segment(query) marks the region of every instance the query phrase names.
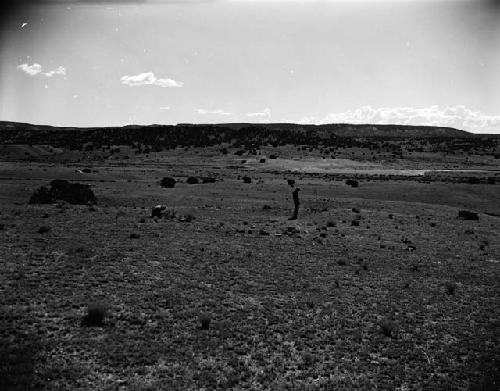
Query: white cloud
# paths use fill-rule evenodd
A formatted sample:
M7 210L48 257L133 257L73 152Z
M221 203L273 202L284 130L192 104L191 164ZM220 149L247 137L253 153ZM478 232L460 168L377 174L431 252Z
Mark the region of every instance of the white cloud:
M147 72L136 75L130 76L125 76L121 77L120 82L125 85L134 86L154 85L157 86L167 88L182 87L184 83L167 78L157 78L153 72Z
M48 77L52 77L55 75L60 75L65 76L66 74L66 68L60 65L57 69L51 70L47 72L42 72L42 67L39 63L35 63L32 65L27 65L29 64L25 63L18 66L17 69L19 69L31 76L42 75Z
M232 115L232 113L228 112L225 111L221 109L209 110L203 109L201 108L196 110L197 113L203 115L211 114L218 115Z
M298 121L299 123L312 124L340 123L367 124L390 124L413 125L422 125L451 127L476 132L485 133L500 130L500 116L493 116L484 114L479 111L474 111L462 106L455 106L442 108L436 105L424 108L401 107L383 108L374 108L370 106L364 106L358 109L340 113L330 113L323 118L311 117L305 117Z
M34 76L42 72L42 67L40 64L36 63L32 64L34 65L29 65L26 63L25 63L18 66L17 69L19 69L31 76Z
M170 110L170 107L168 106L164 106L160 107L160 110Z
M249 113L245 114L249 117L252 117L260 119L262 121L269 121L271 117L271 111L269 108L265 108L262 112Z
M55 75L60 75L65 76L66 74L66 68L62 66L59 66L57 69L49 71L49 72L42 73L43 75L47 77L51 77Z

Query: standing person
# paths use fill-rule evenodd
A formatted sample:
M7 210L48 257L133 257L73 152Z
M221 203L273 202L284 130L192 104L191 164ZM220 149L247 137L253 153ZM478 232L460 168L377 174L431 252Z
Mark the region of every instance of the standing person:
M294 213L292 217L288 220L296 220L298 217L298 212L300 203L299 200L299 194L300 188L298 187L296 187L292 193L294 205Z

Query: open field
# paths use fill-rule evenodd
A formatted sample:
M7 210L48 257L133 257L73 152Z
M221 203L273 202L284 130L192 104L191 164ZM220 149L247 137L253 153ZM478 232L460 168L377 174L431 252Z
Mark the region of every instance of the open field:
M93 390L303 389L312 390L498 390L500 359L500 190L498 166L492 156L473 164L455 155L455 162L424 159L348 159L349 150L337 151L339 159L324 160L320 153L287 148L262 149L261 155L220 154L218 147L176 149L155 153L101 157L91 153L57 151L52 158L12 158L21 146L7 146L0 167L0 305L0 389ZM97 206L57 204L28 205L31 192L54 179L66 179L90 184L97 199ZM105 304L108 314L103 327L83 327L81 322L90 302ZM293 178L301 188L301 208L298 221L288 221L293 207L287 178ZM446 171L411 175L384 170L453 169L482 179L475 184L455 180L464 173ZM179 216L191 216L195 219L151 219L151 206L164 203ZM461 208L480 213L478 222L458 219ZM215 178L215 183L188 185L187 176ZM179 181L174 188L161 188L158 181L168 175ZM200 329L199 315L207 312L213 318L207 331ZM281 158L259 163L259 158L279 149ZM348 177L358 177L358 189L344 183ZM384 320L390 326L385 336L380 327ZM370 173L356 171L362 167L375 169ZM244 174L252 178L252 183L242 183ZM496 183L485 183L487 177L497 178ZM88 166L90 173L77 172ZM38 233L43 225L50 230Z

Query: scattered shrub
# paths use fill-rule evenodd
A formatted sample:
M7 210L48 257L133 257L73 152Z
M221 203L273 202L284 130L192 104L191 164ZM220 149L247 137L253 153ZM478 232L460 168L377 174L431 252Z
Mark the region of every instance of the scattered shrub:
M263 210L270 210L271 208L271 206L266 204L266 205L263 206Z
M478 213L472 212L465 210L460 210L458 214L458 218L466 220L479 220L479 218Z
M396 322L390 319L386 318L384 318L379 324L381 332L387 337L391 337L392 338L395 334L396 329L397 327Z
M252 178L248 177L249 176L244 176L243 178L243 182L247 184L250 184L252 182Z
M140 234L136 233L131 233L130 236L131 239L138 239L140 238Z
M338 265L341 266L345 266L347 264L345 260L341 259L340 258L337 262Z
M202 178L202 182L203 184L210 183L215 183L216 181L217 180L213 177L204 177Z
M87 184L75 183L71 183L66 180L55 179L50 184L50 189L44 186L41 187L34 192L30 198L29 203L32 204L44 204L53 203L59 200L67 202L71 204L94 204L96 201L95 195Z
M210 327L210 325L212 318L210 314L206 312L202 312L199 317L200 327L202 330L208 330Z
M456 291L456 284L452 282L446 282L445 285L445 289L447 294L450 295L454 295Z
M195 177L192 176L188 177L186 182L189 184L198 184L199 182L199 180Z
M170 177L165 177L161 180L160 184L162 187L169 188L174 188L176 183L176 181L174 178Z
M83 317L82 321L82 325L89 327L100 327L104 325L104 322L107 315L107 310L105 305L101 303L93 303L88 306L87 310L87 314Z
M30 198L29 203L32 204L47 204L55 202L55 200L51 194L48 188L44 186L41 187L34 191Z
M48 232L52 229L50 227L46 226L42 226L38 229L38 233L40 234L43 234Z
M354 188L360 187L359 186L359 185L358 181L350 179L345 181L346 185L348 185Z
M259 163L265 163L266 161L266 159L265 158L261 158L259 161Z
M178 216L178 221L183 222L193 222L191 221L195 220L195 216L191 213L188 213Z
M336 223L333 221L328 221L326 225L328 227L336 227Z

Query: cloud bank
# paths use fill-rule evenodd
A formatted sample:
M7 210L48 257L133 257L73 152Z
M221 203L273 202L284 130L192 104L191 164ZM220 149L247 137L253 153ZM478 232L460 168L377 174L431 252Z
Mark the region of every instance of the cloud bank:
M199 114L204 115L210 114L221 115L233 115L231 114L233 113L227 112L221 109L209 110L201 108L197 109L196 108L196 112Z
M65 76L66 74L66 68L60 65L57 69L51 70L47 72L42 72L42 66L37 63L32 64L34 65L29 65L25 63L18 66L17 69L22 71L31 76L41 75L49 78L54 76L57 75Z
M266 108L261 112L247 113L246 116L256 118L263 122L265 122L270 121L271 115L271 110L268 108Z
M153 72L147 72L136 75L128 76L128 75L121 77L120 82L125 85L137 87L138 86L152 85L161 87L166 88L177 88L182 87L184 83L167 78L157 78Z
M498 132L500 129L500 116L487 115L478 111L471 110L463 106L442 107L436 105L425 108L399 107L383 108L374 108L370 106L364 106L358 109L341 113L330 113L323 118L311 117L305 117L299 120L299 123L308 124L345 123L361 124L359 123L382 124L421 125L451 127L479 133Z

